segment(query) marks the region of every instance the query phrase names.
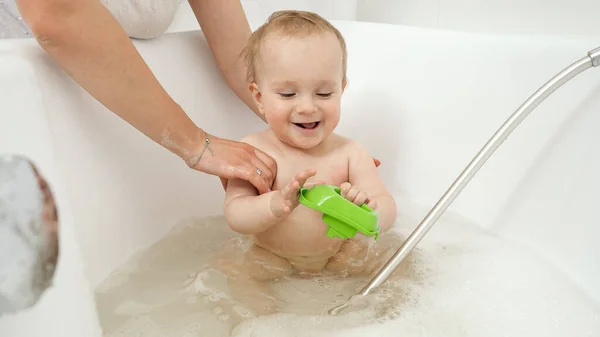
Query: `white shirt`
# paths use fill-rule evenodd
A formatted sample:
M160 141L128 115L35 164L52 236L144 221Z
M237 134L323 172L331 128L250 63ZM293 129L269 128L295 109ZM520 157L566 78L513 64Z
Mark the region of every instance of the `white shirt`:
M169 27L179 7L180 0L100 0L110 11L130 37L142 39L150 39L162 35Z
M0 0L0 39L5 38L19 38L32 37L31 32L27 26L23 21L14 0Z
M154 38L164 33L171 23L179 7L180 0L100 0L103 5L110 11L126 32L130 38L149 39ZM14 0L0 0L0 38L25 38L32 37L31 31L23 21Z

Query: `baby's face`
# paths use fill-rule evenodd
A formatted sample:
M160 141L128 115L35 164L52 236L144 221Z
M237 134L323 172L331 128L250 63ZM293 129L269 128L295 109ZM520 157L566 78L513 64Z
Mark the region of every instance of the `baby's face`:
M345 85L343 78L343 53L339 42L334 34L328 32L305 37L290 37L282 38L272 34L265 39L256 69L257 83L251 83L250 88L260 111L265 117L269 125L279 139L290 146L305 149L310 149L322 143L333 131L339 122L341 98Z

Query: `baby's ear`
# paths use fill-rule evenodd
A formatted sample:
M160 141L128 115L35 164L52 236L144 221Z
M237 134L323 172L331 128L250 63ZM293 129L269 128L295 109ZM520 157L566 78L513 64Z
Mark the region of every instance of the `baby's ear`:
M265 115L264 114L262 102L262 96L259 88L256 82L255 81L248 83L248 87L252 95L254 101L261 115Z
M347 78L343 80L342 85L342 92L343 94L345 90L348 82Z

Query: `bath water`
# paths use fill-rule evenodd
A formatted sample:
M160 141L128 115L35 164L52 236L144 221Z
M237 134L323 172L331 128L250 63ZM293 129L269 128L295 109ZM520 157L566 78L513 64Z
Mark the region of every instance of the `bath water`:
M344 302L363 287L371 279L327 275L312 278L290 277L269 282L268 287L279 306L279 312L271 315L256 316L232 295L225 275L207 265L216 254L235 256L242 253L250 242L228 229L223 217L193 219L180 224L161 240L135 256L111 274L96 290L97 305L105 337L129 336L148 337L184 337L207 336L263 337L380 336L502 337L507 336L600 336L600 307L583 294L562 274L527 249L486 232L476 225L447 213L418 245L401 273L369 296L369 305L355 307L336 316L327 316L327 310ZM428 209L402 202L399 206L397 226L400 237L407 237ZM401 242L400 238L388 240L396 249Z

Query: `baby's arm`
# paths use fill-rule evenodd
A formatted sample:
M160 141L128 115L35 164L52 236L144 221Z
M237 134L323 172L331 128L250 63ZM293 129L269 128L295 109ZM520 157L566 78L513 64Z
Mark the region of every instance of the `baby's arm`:
M229 225L234 231L244 234L250 235L262 232L272 227L285 218L299 205L298 194L301 187L305 184L307 179L316 174L316 170L308 170L299 174L288 184L283 189L266 193L267 194L258 195L256 188L246 181L237 179L229 182L226 191L226 196L224 214Z
M383 183L379 175L372 157L364 147L354 142L349 145L350 152L349 159L349 182L352 187L356 187L358 191L364 192L368 199L368 204L374 207L378 215L379 221L379 227L383 233L393 226L397 216L397 209L396 202Z
M266 230L277 223L278 219L273 215L270 209L271 198L275 195L273 191L263 194L259 194L256 188L246 180L238 179L230 179L227 183L225 190L226 194L224 205L224 215L231 229L242 234L252 235ZM251 134L240 140L258 148L260 144L259 134Z
M287 217L299 204L298 197L299 189L305 184L307 179L317 173L313 170L308 170L299 174L288 184L280 190L266 193L260 195L255 187L247 181L238 179L233 179L228 182L226 188L226 196L224 206L224 215L231 229L242 234L251 235L259 233L267 230ZM256 136L251 135L241 140L242 142L246 142L258 148L260 147L260 141Z
M276 192L274 191L259 195L255 187L247 181L238 179L233 179L228 181L224 206L224 215L231 229L242 234L252 235L266 230L277 223L280 220L275 216L271 210L271 200Z

